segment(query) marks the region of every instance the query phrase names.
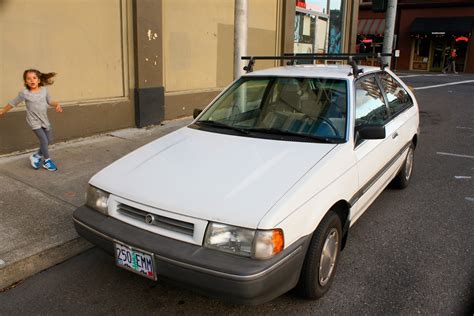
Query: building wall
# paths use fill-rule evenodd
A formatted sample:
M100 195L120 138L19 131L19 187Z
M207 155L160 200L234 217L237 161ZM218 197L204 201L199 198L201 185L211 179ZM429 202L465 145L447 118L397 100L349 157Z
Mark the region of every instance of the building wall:
M50 113L56 141L90 135L98 132L131 126L133 125L133 105L129 96L130 81L129 76L128 45L128 20L129 6L125 0L85 0L77 1L43 0L39 6L36 1L2 0L0 4L0 79L0 106L4 106L23 89L22 71L29 68L36 68L43 72L57 72L56 83L48 88L52 97L64 106L63 114ZM1 119L0 130L0 154L36 146L37 140L25 121L25 108L22 104Z
M123 78L124 60L122 42L122 5L120 0L109 0L97 1L91 0L77 1L43 0L40 5L32 5L33 1L16 1L8 0L1 2L0 19L1 39L0 60L4 61L1 66L2 74L9 74L0 78L0 96L3 100L15 95L23 84L21 76L23 71L28 68L37 68L44 72L54 71L59 74L56 84L50 89L57 98L66 102L81 100L121 97L126 95Z
M175 118L191 115L194 108L206 106L233 78L233 29L234 1L199 0L67 0L43 0L39 6L36 0L0 0L0 106L4 106L23 88L22 75L24 69L34 67L46 72L53 71L58 73L55 84L49 88L51 95L63 105L65 111L59 114L50 109L49 114L52 124L56 142L138 125L141 118L148 118L148 113L159 114L158 120ZM248 53L252 55L271 55L292 50L295 4L293 0L249 0L249 34ZM0 119L0 155L37 147L37 139L26 124L24 106L19 106ZM256 69L276 66L276 62L257 62Z
M163 46L165 102L165 118L172 118L191 114L194 107L198 106L203 107L208 103L226 86L233 80L234 11L234 1L196 0L163 1ZM276 0L249 0L248 5L248 55L273 55L281 53L281 26L283 22L283 11L286 1ZM256 70L275 66L276 62L268 61L260 61L255 66Z
M413 40L410 34L410 27L412 23L416 18L433 17L451 17L474 16L474 3L470 0L434 0L430 1L412 0L398 0L397 22L395 33L398 37L398 43L397 47L400 51L400 57L397 61L397 70L406 70L410 69L410 64ZM371 11L371 1L362 1L359 13L359 19L385 19L385 13L375 13ZM474 72L474 28L470 40L467 57L467 62L465 72Z
M412 44L412 39L410 36L410 27L412 23L416 18L433 17L453 17L474 16L474 5L471 7L456 7L450 8L446 7L434 8L415 8L400 10L398 37L398 47L400 50L400 57L397 64L398 69L409 69L410 65L410 59ZM470 44L470 49L468 54L468 58L466 72L474 72L474 47L473 43L474 39L471 35Z

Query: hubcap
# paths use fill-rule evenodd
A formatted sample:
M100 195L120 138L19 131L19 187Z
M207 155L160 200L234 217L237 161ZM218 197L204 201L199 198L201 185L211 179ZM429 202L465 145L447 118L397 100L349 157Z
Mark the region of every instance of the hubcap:
M408 180L410 179L412 171L413 165L414 156L414 152L412 148L410 146L407 156L405 166L405 179Z
M338 250L339 236L338 231L333 227L329 232L326 238L322 251L320 259L319 268L319 282L321 286L326 285L330 278L334 269L337 257Z

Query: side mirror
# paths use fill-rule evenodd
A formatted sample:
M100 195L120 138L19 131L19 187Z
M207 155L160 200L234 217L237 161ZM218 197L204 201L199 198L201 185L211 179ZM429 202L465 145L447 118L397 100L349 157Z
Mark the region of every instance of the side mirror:
M383 139L386 137L386 133L385 126L373 125L362 125L364 126L360 126L357 130L359 138L368 140L375 139Z
M412 93L415 93L415 90L413 86L412 85L408 85L408 87Z
M200 109L197 109L197 108L193 110L193 117L194 119L199 116L202 111L204 110Z

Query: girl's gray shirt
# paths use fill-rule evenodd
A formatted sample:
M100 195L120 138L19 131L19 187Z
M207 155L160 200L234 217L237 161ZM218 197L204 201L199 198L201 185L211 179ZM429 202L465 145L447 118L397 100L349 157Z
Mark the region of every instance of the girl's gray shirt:
M47 111L48 107L51 103L51 99L49 95L48 90L44 87L40 87L40 92L33 93L26 88L19 93L17 97L9 102L12 106L16 106L23 101L25 101L26 107L26 120L29 125L33 130L37 129L44 128L48 130L51 128L51 125L47 115Z

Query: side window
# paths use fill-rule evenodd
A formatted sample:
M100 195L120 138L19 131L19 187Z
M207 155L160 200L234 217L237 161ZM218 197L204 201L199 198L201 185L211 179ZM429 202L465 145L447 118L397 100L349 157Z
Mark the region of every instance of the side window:
M365 77L356 82L356 92L355 125L356 127L367 124L372 125L381 125L385 123L389 117L386 105L385 106L384 98L377 82L374 76L368 76L370 77Z
M409 95L406 91L392 76L387 73L382 73L384 74L380 74L380 78L389 104L388 104L391 114L395 115L401 112L413 104L411 99Z

